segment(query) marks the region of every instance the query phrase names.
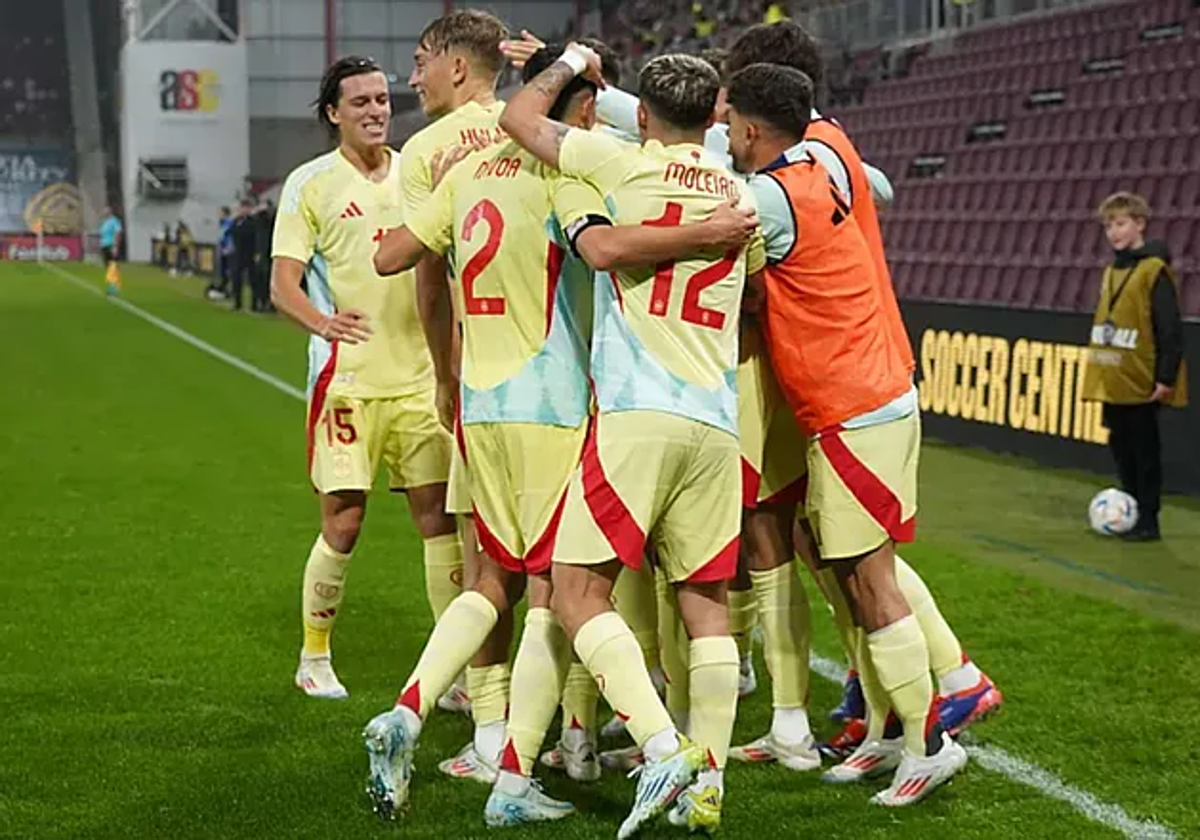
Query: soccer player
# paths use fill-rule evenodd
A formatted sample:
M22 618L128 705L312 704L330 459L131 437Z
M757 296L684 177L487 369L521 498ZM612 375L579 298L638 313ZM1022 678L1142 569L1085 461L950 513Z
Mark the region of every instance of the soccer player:
M110 206L105 206L103 216L98 230L102 257L106 270L106 294L111 297L119 294L121 282L118 259L123 231L123 223Z
M496 124L503 105L496 97L497 77L505 62L499 46L508 35L504 24L491 13L458 8L432 21L419 36L409 85L417 92L420 106L432 122L405 142L401 154L402 212L406 220L418 213L433 193L433 158L456 146L485 147L505 139ZM474 738L456 756L443 762L439 769L453 777L472 779L489 784L495 779L494 767L502 745L510 678L509 653L513 632L511 616L506 613L468 668L464 680L459 679L438 702L440 708L470 712L475 724ZM467 472L458 445L452 447L446 510L458 515L465 565L426 575L436 619L478 571L478 542L473 522ZM446 283L446 262L437 254L428 254L416 268L419 309L428 309L432 300L421 291L435 289L434 276Z
M738 317L745 270L762 264L761 240L752 246L597 278L591 371L599 409L578 474L572 479L554 552L553 607L575 649L645 754L635 804L617 836L628 837L678 799L672 818L693 828L714 828L720 821L724 765L737 702L738 650L730 634L725 592L737 564L740 476L735 387ZM695 219L740 192L736 180L701 148L705 129L711 124L720 81L704 61L683 55L663 55L649 62L640 73L638 123L644 143L638 150L606 135L574 129L545 116L558 93L597 58L588 49L572 44L563 57L513 96L500 123L518 143L547 163L597 186L619 221L669 227ZM705 750L681 736L653 686L633 633L612 607L610 594L621 565L640 566L648 539L653 543L666 578L674 584L690 643L690 732Z
M439 378L439 401L447 424L461 394L461 434L479 537L485 549L478 580L443 615L394 708L370 721L363 736L371 759L371 790L378 812L390 816L406 802L414 746L431 702L519 597L527 579L530 608L513 670L511 708L501 770L484 813L488 825L499 826L558 819L572 813L571 805L547 798L531 780L532 767L560 696L571 657L565 636L550 612L550 554L562 514L564 493L583 451L591 398L587 370L591 317L591 272L568 251L574 247L602 268L643 265L683 256L716 242L736 248L754 231L755 221L729 207L704 224L676 228L611 227L603 201L594 188L561 176L512 142L493 146L469 157L447 176L421 211L383 238L374 263L385 274L414 265L426 251L452 253L464 301L462 378ZM583 129L593 124L595 83L577 77L554 100L555 115ZM428 294L442 297L439 322L426 324L433 354L448 371L453 339L447 285L435 276ZM543 56L540 66L552 64L558 50ZM534 56L528 72L540 67Z
M808 439L808 513L822 561L831 565L860 628L858 659L863 689L871 712L867 739L847 761L827 773L829 781L855 781L896 768L892 785L871 801L895 807L915 803L961 770L968 760L965 751L943 730L934 703L928 652L920 624L895 580L895 543L913 539L920 434L919 412L904 349L896 342L868 243L825 169L808 153L804 138L811 117L812 83L803 72L779 65L754 64L734 74L728 89L730 151L739 172L756 173L749 181L763 214L769 264L764 273L764 334L779 384ZM889 738L885 726L889 706L903 726L902 737Z
M822 116L814 106L804 137L805 147L831 177L871 251L880 297L888 328L910 374L916 366L890 275L875 201L866 199L870 195L890 200L891 190L886 178L866 164L839 123ZM1003 699L991 680L964 654L963 649L919 574L897 556L897 580L920 623L928 645L932 669L940 684L939 714L946 729L953 734L998 708ZM825 70L818 43L802 26L790 20L774 24L752 26L740 35L726 55L725 70L732 74L751 64L762 62L791 67L805 73L819 90ZM821 587L833 605L835 620L854 671L855 631L847 605L842 600L831 570L817 571ZM853 676L849 679L843 703L835 713L849 722L846 732L833 741L847 747L854 743L853 732L862 730L854 721L863 716L862 690ZM802 547L811 542L811 534L800 533L796 543ZM813 552L801 552L812 565ZM780 455L781 450L773 446L768 454ZM785 459L768 457L768 462Z
M296 168L283 188L273 244L272 299L278 309L310 333L307 430L310 477L320 496L321 528L305 567L302 596L303 649L294 682L312 698L344 698L348 694L331 665L330 638L344 595L347 566L361 528L370 489L381 458L388 467L391 489L406 492L413 521L424 542L427 571L461 563L454 520L444 512L450 438L438 421L434 405L434 381L430 355L421 335L411 277L385 281L370 266L375 239L400 222L398 156L386 145L391 102L386 76L372 59L348 56L332 64L323 75L316 107L318 118L339 144L336 149ZM307 280L308 297L300 288Z

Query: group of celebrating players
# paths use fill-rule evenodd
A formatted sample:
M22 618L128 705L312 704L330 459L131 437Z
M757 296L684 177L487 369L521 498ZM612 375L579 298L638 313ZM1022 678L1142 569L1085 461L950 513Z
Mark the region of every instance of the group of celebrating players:
M727 758L816 771L831 756L825 780L842 783L893 775L871 801L892 807L915 803L964 768L968 755L952 736L1000 704L1000 692L970 661L918 575L894 551L913 537L920 435L912 353L888 274L875 203L891 191L884 176L864 163L840 127L813 109L822 63L813 39L794 22L752 27L722 56L659 55L640 71L637 96L622 92L613 55L596 40L550 48L481 11L458 9L431 23L420 38L411 82L431 123L396 152L387 146L390 100L386 75L370 58L343 58L326 70L316 108L338 147L294 170L284 186L274 238L272 295L277 307L311 333L308 432L310 475L321 499L321 528L305 568L302 602L304 644L295 683L314 698L348 695L332 668L329 642L375 470L383 459L394 490L404 491L425 548L427 591L437 623L392 709L371 719L364 732L374 809L388 818L406 807L419 734L433 708L471 711L476 736L441 771L492 785L484 820L494 827L561 819L575 808L548 796L532 777L537 762L595 781L603 765L632 769L638 778L634 804L617 837L630 837L664 812L674 825L712 832L720 823ZM810 612L795 555L800 555L828 601L852 667L837 716L848 724L838 737L818 746L808 720ZM746 746L730 748L738 697L753 688L748 639L758 623L774 702L770 732ZM616 715L604 731L627 730L636 746L598 756L596 706L601 693ZM521 66L525 84L507 104L496 99L496 80L508 61ZM529 603L515 658L510 660L514 607L524 595ZM541 751L560 704L563 729L556 747Z

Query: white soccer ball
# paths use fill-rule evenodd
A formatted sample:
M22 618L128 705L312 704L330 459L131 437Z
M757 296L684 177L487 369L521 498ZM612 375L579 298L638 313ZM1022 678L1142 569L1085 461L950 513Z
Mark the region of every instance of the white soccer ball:
M1120 535L1128 532L1137 524L1138 510L1136 499L1121 490L1114 488L1108 488L1096 494L1089 506L1089 521L1093 530L1102 535Z

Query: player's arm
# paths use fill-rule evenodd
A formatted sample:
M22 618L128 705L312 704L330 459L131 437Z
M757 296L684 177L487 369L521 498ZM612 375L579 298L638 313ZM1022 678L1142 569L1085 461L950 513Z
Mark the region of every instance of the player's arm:
M404 225L387 231L380 241L373 259L375 270L381 276L393 275L414 268L428 252L423 243Z
M271 300L276 309L308 332L329 341L339 340L352 345L368 340L371 332L365 313L351 308L328 316L313 306L301 286L306 268L316 249L318 225L305 200L298 182L289 177L282 192L272 240Z
M550 118L548 114L562 90L578 75L585 74L603 88L600 72L601 62L596 52L573 42L553 64L521 88L508 102L500 118L500 125L514 141L545 163L560 169L560 152L564 138L573 130L568 126Z
M873 200L878 212L882 213L891 207L894 200L894 188L887 175L881 170L865 162L863 164L871 190Z
M671 227L642 225L612 225L607 218L590 214L582 218L566 231L575 253L595 269L606 271L644 267L671 260L681 259L701 251L739 249L748 243L759 226L754 208L741 208L732 200L721 205L704 221Z

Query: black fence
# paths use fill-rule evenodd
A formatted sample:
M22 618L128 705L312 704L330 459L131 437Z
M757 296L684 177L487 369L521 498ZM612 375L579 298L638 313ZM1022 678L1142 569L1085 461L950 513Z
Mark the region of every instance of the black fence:
M918 377L925 434L944 441L1027 456L1043 464L1082 469L1115 476L1099 405L1079 398L1085 347L1091 329L1091 316L1080 314L1007 310L993 307L907 302L902 307L918 360ZM1162 418L1165 481L1168 491L1200 494L1200 407L1195 400L1187 409L1163 411ZM1185 324L1186 354L1191 371L1200 370L1200 323Z

